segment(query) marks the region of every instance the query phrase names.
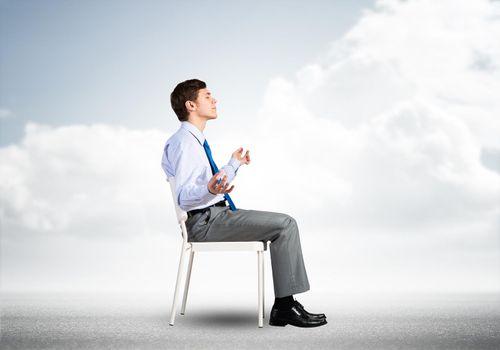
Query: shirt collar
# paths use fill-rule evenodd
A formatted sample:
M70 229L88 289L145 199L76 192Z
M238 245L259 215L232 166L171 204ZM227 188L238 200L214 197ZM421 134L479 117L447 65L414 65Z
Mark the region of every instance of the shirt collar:
M181 128L182 128L188 131L197 139L199 143L203 146L204 142L205 142L205 138L202 132L194 125L189 122L185 121L184 121L182 122L181 123Z

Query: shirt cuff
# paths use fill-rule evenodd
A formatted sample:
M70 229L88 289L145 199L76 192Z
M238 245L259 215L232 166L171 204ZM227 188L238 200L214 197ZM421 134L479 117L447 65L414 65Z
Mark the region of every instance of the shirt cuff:
M231 158L228 164L229 165L234 169L235 173L239 168L241 166L241 162L238 160L232 157Z

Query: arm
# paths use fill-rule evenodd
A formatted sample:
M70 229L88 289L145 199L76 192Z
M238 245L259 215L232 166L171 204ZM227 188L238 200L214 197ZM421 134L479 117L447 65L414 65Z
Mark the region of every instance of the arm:
M228 181L231 182L234 178L236 175L237 171L241 165L246 164L248 165L250 162L250 158L249 151L248 149L244 155L243 154L243 149L241 146L240 148L235 151L234 151L228 164L223 167L224 170L228 176Z
M225 165L220 169L222 170L223 169L228 178L227 181L230 182L234 179L241 164L238 160L232 157L231 158L227 165Z
M231 192L234 186L228 187L224 187L226 182L228 183L232 182L236 175L239 168L242 164L250 164L250 157L248 149L244 156L242 147L233 152L232 156L227 165L224 166L218 171L223 170L226 175L226 177L222 179L221 187L226 190L223 193L227 193ZM208 185L210 192L215 193L222 193L216 189L218 188L214 187L214 183L215 179L212 178ZM213 176L216 177L217 173Z
M210 167L206 167L206 160L200 157L205 155L201 154L194 143L185 143L181 145L172 146L167 149L167 154L175 171L176 185L176 196L177 202L180 208L187 211L194 207L200 206L213 200L217 195L209 192L207 185L208 181L212 176Z

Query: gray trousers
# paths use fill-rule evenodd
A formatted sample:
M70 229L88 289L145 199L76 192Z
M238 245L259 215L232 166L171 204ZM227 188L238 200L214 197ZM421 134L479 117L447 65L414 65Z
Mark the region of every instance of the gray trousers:
M186 221L189 242L238 241L263 241L267 246L267 241L271 241L270 250L275 298L304 292L310 289L309 283L303 259L298 228L295 219L288 215L279 213L240 209L232 212L229 207L211 207L207 211L195 214Z

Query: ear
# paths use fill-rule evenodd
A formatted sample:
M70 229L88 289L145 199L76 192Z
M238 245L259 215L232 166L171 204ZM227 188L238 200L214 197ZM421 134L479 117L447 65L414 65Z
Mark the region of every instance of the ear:
M185 102L185 106L187 111L190 112L195 110L196 108L196 104L192 101L189 100Z

